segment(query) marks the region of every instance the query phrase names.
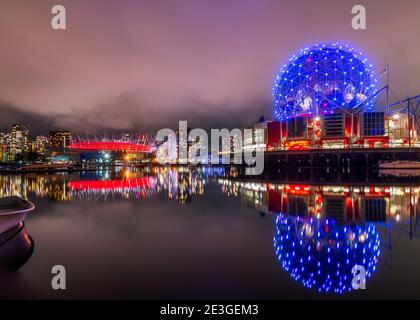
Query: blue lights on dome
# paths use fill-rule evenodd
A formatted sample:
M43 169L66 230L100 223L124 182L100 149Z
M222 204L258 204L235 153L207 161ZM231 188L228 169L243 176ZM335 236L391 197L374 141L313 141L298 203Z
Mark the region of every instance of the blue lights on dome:
M316 290L320 292L330 292L339 294L353 290L351 282L353 278L352 269L355 265L361 265L365 267L367 280L375 272L380 252L381 240L374 224L370 223L355 225L338 226L333 220L327 220L293 217L278 215L276 219L276 229L274 239L274 246L276 255L284 270L288 272L294 280L299 281L304 287Z
M301 50L300 54L289 59L289 63L283 66L276 78L273 90L275 119L282 120L297 116L310 115L316 116L333 112L337 109L349 111L363 109L371 110L373 106L371 98L375 92L376 80L372 67L362 55L347 45L333 43L320 45Z

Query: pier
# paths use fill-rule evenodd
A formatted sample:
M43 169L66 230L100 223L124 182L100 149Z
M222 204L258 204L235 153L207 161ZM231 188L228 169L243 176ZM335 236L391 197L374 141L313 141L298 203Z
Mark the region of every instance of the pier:
M377 167L380 160L381 161L412 160L420 160L420 148L349 148L338 149L322 149L300 150L291 150L265 151L265 165L268 167L281 167L285 166L296 167L328 167L332 166L343 167Z

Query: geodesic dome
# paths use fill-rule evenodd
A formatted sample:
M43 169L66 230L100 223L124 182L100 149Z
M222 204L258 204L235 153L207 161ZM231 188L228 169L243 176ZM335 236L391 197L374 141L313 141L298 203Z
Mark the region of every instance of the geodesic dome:
M373 222L359 225L338 226L333 220L323 220L294 217L279 215L276 219L276 232L274 238L274 247L276 251L276 255L284 270L288 272L293 279L303 284L302 286L322 292L331 292L339 294L353 290L351 282L353 278L352 268L356 265L365 266L366 280L375 272L380 252L380 237Z
M348 112L352 112L360 108L371 109L373 104L370 100L375 92L376 79L372 67L362 55L347 45L332 43L319 45L301 50L300 54L289 59L289 63L283 66L276 78L273 90L275 118L282 120L296 116L311 115L318 115L332 113L338 108Z

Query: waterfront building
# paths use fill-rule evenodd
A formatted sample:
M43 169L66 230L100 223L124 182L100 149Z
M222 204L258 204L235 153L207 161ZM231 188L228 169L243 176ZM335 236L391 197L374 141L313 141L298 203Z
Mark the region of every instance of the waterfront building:
M266 149L267 135L268 121L265 121L264 117L262 117L259 121L249 128L247 129L252 129L252 134L247 136L244 132L244 151L248 150L255 151L265 151Z
M239 136L241 135L236 135L234 134L230 136L230 150L233 155L236 152L241 152L241 151L243 147L243 137Z
M167 141L165 141L160 144L156 151L156 158L160 161L164 163L170 164L174 164L177 163L178 157L178 149L176 144L171 144Z
M1 132L0 135L0 162L5 162L9 161L9 154L10 138L10 134Z
M32 146L32 152L34 152L42 156L45 156L48 146L48 138L45 136L40 135L42 136L37 136L35 140L33 141Z
M70 131L64 130L58 130L54 131L50 131L49 133L48 140L50 149L51 148L58 149L62 149L67 148L70 144L72 139L72 135Z
M187 127L186 130L183 130L179 129L175 131L175 134L177 143L177 147L176 154L178 158L178 163L181 164L187 164L188 162L188 153L192 143L188 138L191 131L191 127ZM184 153L181 151L182 150L187 151ZM172 155L173 154L173 150L171 150Z
M9 156L9 160L14 161L19 155L21 156L29 151L29 131L24 125L20 124L14 124L11 129L10 137Z
M376 90L377 81L372 66L363 55L346 45L334 43L330 44L317 45L311 48L306 48L290 59L288 64L282 67L275 81L273 89L275 121L267 126L267 135L266 139L268 151L287 150L348 148L352 147L367 148L411 147L417 144L417 134L415 116L410 112L409 101L406 107L390 108L389 103L385 106L379 102L380 93L388 91L388 83L384 88Z

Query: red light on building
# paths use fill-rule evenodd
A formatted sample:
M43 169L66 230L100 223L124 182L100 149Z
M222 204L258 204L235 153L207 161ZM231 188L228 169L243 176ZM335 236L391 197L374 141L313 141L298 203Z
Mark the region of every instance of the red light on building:
M152 146L148 145L142 145L129 142L74 142L69 145L68 149L86 150L109 151L113 151L136 152L143 152L148 153L152 151Z
M268 192L268 211L273 212L281 212L281 195L279 191L277 190L271 190L271 188Z
M302 150L309 149L310 142L307 140L296 140L292 141L286 141L284 145L285 145L286 149L291 150Z
M352 219L353 217L353 203L352 198L348 197L347 196L345 201L346 209L346 214L348 219Z
M281 139L281 123L278 121L274 121L272 122L268 122L267 125L267 148L269 148L279 144Z
M287 123L285 122L281 122L281 137L282 139L286 139L287 137Z
M388 148L389 146L389 137L387 136L375 136L373 137L365 137L363 138L363 142L365 145L367 144L369 148L375 148L375 144L380 144L378 145L384 148Z
M295 195L308 195L309 193L309 186L307 185L286 185L286 192Z

